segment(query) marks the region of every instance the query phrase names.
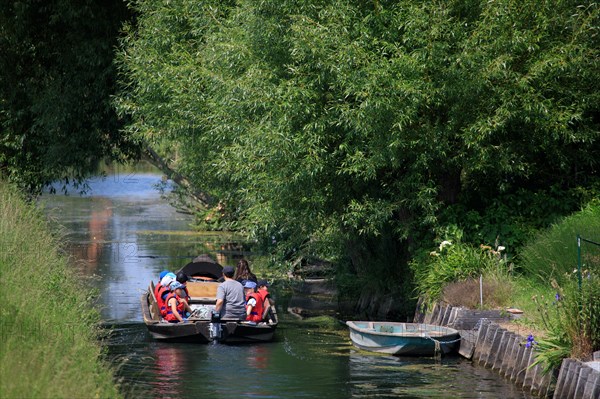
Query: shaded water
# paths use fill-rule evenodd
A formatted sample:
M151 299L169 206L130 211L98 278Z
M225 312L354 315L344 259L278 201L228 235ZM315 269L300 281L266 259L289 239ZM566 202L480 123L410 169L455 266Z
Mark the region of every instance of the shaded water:
M132 397L181 398L368 398L372 397L407 398L524 398L529 397L511 384L488 370L477 367L458 357L444 358L441 362L430 358L405 358L377 355L359 351L351 347L346 329L325 328L309 321L300 321L285 314L285 308L278 302L278 309L281 319L275 342L257 345L227 346L219 344L201 345L159 343L150 337L142 321L139 298L150 280L166 267L174 271L200 253L210 253L222 264L234 264L241 255L241 242L231 234L196 233L190 230L191 217L176 212L153 187L161 182L161 175L147 166L124 171L109 171L108 177L90 182L91 191L84 196L45 195L42 199L48 214L64 226L71 253L81 261L77 264L99 290L102 317L113 329L106 341L110 359L116 366L125 392Z

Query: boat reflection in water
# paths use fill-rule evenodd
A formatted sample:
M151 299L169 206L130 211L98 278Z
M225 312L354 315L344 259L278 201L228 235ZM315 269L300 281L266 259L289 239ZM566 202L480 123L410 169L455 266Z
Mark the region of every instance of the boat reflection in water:
M156 373L154 378L151 383L154 394L157 397L169 398L181 396L182 386L186 381L182 378L188 367L185 363L187 358L184 348L174 345L161 345L156 349L154 361L155 365L154 369Z

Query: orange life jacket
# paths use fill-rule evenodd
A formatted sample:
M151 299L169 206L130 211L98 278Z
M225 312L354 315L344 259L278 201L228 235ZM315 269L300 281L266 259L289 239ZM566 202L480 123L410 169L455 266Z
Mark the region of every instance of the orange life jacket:
M176 309L180 316L183 317L185 310L185 304L178 295L172 292L166 297L164 302L166 307L166 314L164 317L165 320L171 322L177 322L179 321L173 313L171 308L168 304L171 298L176 298Z
M253 297L256 301L256 305L252 309L250 314L246 318L247 321L251 321L258 322L262 321L262 316L264 309L264 300L262 296L257 292L253 292L248 295L246 299L246 304Z

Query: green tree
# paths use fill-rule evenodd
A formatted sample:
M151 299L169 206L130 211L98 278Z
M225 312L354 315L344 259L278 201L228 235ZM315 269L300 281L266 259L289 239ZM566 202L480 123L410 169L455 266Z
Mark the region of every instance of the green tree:
M288 256L313 254L349 264L358 275L368 276L376 270L391 276L381 284L397 285L397 277L407 276L406 261L416 247L431 245L431 239L447 225L455 224L467 231L467 239L486 242L512 237L516 245L530 228L577 207L584 198L594 196L600 159L597 43L598 7L592 3L565 1L502 0L493 2L469 0L441 1L240 1L233 3L140 0L134 3L138 24L129 27L119 59L124 88L117 102L118 109L133 120L127 131L163 145L176 154L175 165L199 187L215 194L239 219L241 226L258 238L269 237ZM511 207L501 207L507 197Z
M0 6L0 121L0 173L33 194L56 179L81 181L96 168L99 161L106 158L120 160L138 155L138 145L118 131L122 123L118 120L110 102L110 95L115 91L116 71L112 63L120 26L131 14L122 0L73 2L62 0L26 0L3 2Z

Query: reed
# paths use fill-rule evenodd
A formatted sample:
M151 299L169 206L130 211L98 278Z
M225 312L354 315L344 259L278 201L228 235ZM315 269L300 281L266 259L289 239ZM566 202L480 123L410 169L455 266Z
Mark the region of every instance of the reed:
M92 306L92 291L73 271L66 256L61 252L59 242L60 236L50 228L42 212L33 205L25 202L19 193L7 183L0 181L0 278L3 287L0 291L0 301L3 305L0 314L0 360L1 394L3 398L69 397L110 398L121 396L111 368L102 360L102 349L98 340L98 328L99 314Z

